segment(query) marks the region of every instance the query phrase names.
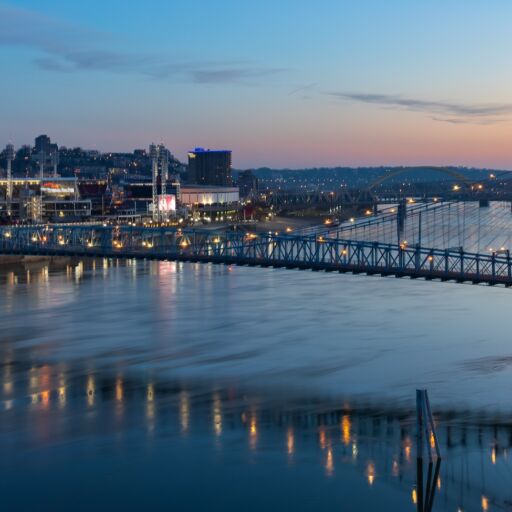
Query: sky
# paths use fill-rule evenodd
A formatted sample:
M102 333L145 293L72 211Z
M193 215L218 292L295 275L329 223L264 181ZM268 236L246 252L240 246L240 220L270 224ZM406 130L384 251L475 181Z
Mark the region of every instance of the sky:
M185 160L187 150L197 146L232 150L235 168L394 165L458 165L512 169L512 30L512 3L508 0L267 0L88 0L84 3L65 0L35 0L0 2L0 146L12 141L15 146L33 142L34 137L45 132L58 144L106 151L126 151L146 147L152 142L163 143L179 158Z

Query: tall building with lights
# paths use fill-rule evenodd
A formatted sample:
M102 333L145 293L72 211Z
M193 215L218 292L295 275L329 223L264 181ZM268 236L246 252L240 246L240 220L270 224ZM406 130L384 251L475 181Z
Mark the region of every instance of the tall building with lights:
M232 186L231 165L231 158L232 152L228 150L208 150L201 148L196 148L188 153L188 168L189 182L193 184L220 186Z

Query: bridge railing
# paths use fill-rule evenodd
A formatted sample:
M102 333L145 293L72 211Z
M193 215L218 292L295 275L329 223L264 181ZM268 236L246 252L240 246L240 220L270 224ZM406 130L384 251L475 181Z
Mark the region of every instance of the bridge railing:
M258 234L233 231L219 232L197 229L183 229L162 227L110 226L66 226L51 225L45 226L0 227L0 252L6 254L38 254L117 257L160 258L293 267L374 273L416 277L451 279L465 281L512 284L512 267L510 254L482 254L465 252L461 250L447 250L344 239L268 233Z

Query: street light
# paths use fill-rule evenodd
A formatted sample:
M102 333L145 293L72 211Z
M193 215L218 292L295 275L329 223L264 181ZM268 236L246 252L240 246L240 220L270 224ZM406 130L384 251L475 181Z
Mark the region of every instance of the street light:
M507 256L508 258L510 255L510 251L504 247L503 246L498 249L494 250L491 248L490 247L490 251L492 254L494 256L502 254Z

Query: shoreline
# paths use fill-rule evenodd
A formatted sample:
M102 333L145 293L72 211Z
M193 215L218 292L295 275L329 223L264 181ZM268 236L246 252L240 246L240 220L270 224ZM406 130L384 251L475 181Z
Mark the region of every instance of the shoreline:
M44 262L53 263L57 263L68 262L70 259L70 257L64 256L45 256L23 255L0 255L0 266L4 265L21 264L44 263Z

